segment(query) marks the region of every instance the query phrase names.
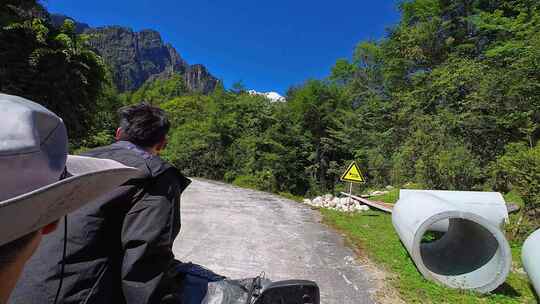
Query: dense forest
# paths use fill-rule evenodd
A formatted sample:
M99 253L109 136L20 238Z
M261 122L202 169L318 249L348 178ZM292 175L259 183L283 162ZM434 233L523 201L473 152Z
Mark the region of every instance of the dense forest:
M361 41L349 59L338 59L326 79L308 80L302 85L291 87L286 95L287 102L272 102L264 97L251 94L239 83L227 90L220 85L210 94L190 92L181 76L150 80L135 91L118 94L110 79L110 69L85 43L85 35L74 35L74 24L68 20L59 29L51 26L44 9L34 2L9 0L0 6L0 91L23 96L42 103L63 117L68 125L74 148L97 146L111 141L115 123L114 110L124 104L147 101L160 106L168 111L174 125L165 157L189 175L221 180L268 191L307 196L340 190L339 175L353 159L364 171L370 187L413 185L432 189L513 191L523 199L526 207L523 211L531 226L538 226L536 212L540 205L540 127L540 2L533 0L413 0L400 2L401 21L389 29L386 37L378 41Z

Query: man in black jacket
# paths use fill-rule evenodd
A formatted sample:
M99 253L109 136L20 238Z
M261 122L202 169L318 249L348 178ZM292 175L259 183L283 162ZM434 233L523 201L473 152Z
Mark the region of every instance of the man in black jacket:
M180 195L190 182L180 171L157 156L166 145L169 121L161 109L144 103L123 108L119 111L120 121L116 143L87 152L86 156L110 159L142 170L146 173L145 178L130 181L107 195L69 215L66 222L60 222L59 227L64 227L44 239L37 252L27 265L23 275L10 299L10 303L128 303L159 303L171 283L166 272L174 260L172 245L180 230Z

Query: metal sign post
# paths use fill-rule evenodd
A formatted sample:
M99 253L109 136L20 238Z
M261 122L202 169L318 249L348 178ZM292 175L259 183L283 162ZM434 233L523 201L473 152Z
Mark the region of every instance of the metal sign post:
M349 165L349 166L345 172L343 174L340 179L343 181L349 182L350 183L348 200L347 204L350 205L350 202L352 193L352 189L353 183L365 183L365 179L362 174L360 170L354 161Z
M354 183L350 182L349 193L348 200L347 204L350 205L351 198L352 192L352 188L353 184Z

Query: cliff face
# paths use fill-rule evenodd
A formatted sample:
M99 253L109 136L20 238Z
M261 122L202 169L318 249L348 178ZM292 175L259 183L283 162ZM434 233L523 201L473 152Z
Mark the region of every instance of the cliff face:
M215 88L219 80L209 73L202 64L189 65L178 53L172 45L163 42L160 34L153 30L146 30L135 32L128 28L116 26L93 28L81 23L76 23L78 31L88 35L88 43L105 61L112 69L114 81L120 92L137 90L146 80L158 78L167 77L174 73L182 75L188 88L192 91L204 93L209 93ZM68 17L55 15L51 18L54 24L60 25Z
M209 92L214 90L218 82L217 82L216 78L209 73L204 65L199 64L195 64L190 66L185 74L184 78L186 82L187 86L193 90L203 92Z
M157 77L165 77L173 73L182 74L189 90L205 93L212 91L218 83L217 79L208 72L203 65L189 65L170 44L165 44L158 32L151 30L144 30L136 33L127 28L113 26L86 30L85 34L89 35L89 45L97 51L112 68L115 83L120 91L130 91L138 89L146 80Z

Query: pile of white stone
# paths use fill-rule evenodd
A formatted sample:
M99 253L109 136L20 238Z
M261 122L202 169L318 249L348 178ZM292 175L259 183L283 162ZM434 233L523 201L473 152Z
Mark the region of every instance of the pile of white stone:
M314 207L321 208L326 208L339 211L346 212L360 212L367 211L370 209L368 206L364 205L357 201L346 197L335 197L331 194L327 194L322 196L317 197L311 200L307 199L303 199L303 203Z

